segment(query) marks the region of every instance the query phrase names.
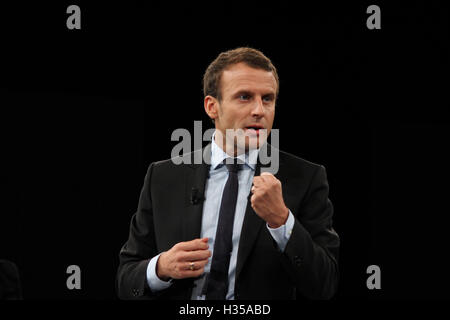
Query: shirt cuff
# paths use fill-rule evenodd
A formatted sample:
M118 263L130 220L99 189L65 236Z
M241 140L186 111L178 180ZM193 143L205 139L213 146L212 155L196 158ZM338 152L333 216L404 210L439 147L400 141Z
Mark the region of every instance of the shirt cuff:
M291 211L289 209L289 213L288 218L285 224L277 228L270 228L268 224L266 222L266 225L270 233L273 238L277 243L280 250L283 252L290 238L295 223L295 219Z
M158 255L152 258L149 263L147 267L146 275L147 277L147 282L152 292L157 292L166 289L171 286L172 282L172 278L168 281L164 281L159 278L156 273L156 265L160 255L159 253Z

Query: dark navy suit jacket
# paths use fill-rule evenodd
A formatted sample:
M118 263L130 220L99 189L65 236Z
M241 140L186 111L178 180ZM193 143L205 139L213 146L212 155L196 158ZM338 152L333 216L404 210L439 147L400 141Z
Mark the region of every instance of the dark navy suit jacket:
M339 238L332 225L333 206L328 197L329 190L325 168L279 150L279 169L275 176L281 181L284 201L295 217L295 225L284 252L280 251L261 218L254 211L248 201L239 245L234 293L237 300L258 299L329 299L336 293L339 278L338 265ZM118 269L116 286L119 297L123 299L190 299L194 283L193 279L175 280L171 287L160 292L153 293L148 286L146 279L146 271L149 260L156 255L169 249L178 242L193 240L200 237L203 203L202 199L209 169L208 164L175 164L170 160L153 163L149 166L141 193L137 211L131 219L129 237L119 253L120 264ZM188 155L196 160L202 157L202 149ZM258 157L255 176L260 174L261 164ZM210 152L210 144L203 149L203 155L207 156ZM193 189L197 194L193 200Z

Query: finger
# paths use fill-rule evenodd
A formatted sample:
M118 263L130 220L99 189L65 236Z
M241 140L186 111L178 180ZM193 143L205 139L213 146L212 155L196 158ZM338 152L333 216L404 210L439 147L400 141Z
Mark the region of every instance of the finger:
M260 195L256 194L253 194L250 200L251 201L251 205L254 206L260 204L261 206L261 203L264 199Z
M177 247L177 249L185 251L201 250L205 250L209 248L209 246L207 243L207 239L206 241L204 240L209 238L203 238L201 239L196 239L189 241L185 242L181 242L176 245Z
M259 177L262 183L266 184L271 181L272 181L273 178L275 178L273 175L267 172L262 172L260 176Z
M253 195L257 193L262 190L262 186L252 186L251 191Z
M264 177L264 181L268 183L271 182L275 181L279 181L273 174L266 172L262 173L262 174Z
M190 265L191 264L188 264L186 269L180 270L178 271L177 276L178 279L184 278L188 278L197 277L203 274L204 272L205 265L207 264L208 260L204 260L204 261L195 262L194 265L194 270L191 270Z
M204 268L202 268L192 271L191 270L183 271L181 274L181 278L195 278L201 276L204 272Z
M252 197L250 199L251 204L252 208L253 208L256 202L256 198L255 195L252 195Z
M193 271L204 268L208 262L208 259L204 259L206 260L193 261L189 262L185 262L184 265L187 266L183 269L186 270Z
M194 251L186 251L180 254L180 256L179 261L197 261L201 260L208 259L212 254L210 250L198 250Z
M255 177L253 180L253 185L257 187L263 185L264 183L264 179L263 181L261 177Z
M277 177L272 174L267 172L264 176L265 181L268 182L273 182L281 184L281 182Z

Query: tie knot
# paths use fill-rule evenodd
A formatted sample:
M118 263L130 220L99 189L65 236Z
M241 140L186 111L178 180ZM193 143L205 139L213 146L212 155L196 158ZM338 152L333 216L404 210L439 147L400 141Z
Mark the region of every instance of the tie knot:
M230 158L228 158L223 161L223 162L227 168L228 171L231 172L237 172L242 169L243 163L240 159L234 158L236 159Z

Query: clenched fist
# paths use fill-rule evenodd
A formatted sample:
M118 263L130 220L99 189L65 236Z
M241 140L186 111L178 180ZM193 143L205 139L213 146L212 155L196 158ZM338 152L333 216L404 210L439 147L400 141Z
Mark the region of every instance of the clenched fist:
M285 205L282 195L282 186L280 181L273 175L267 172L264 172L259 176L254 177L253 181L253 185L251 189L252 194L251 199L251 205L254 210L261 218L267 222L270 228L277 228L285 224L288 218L289 210Z

